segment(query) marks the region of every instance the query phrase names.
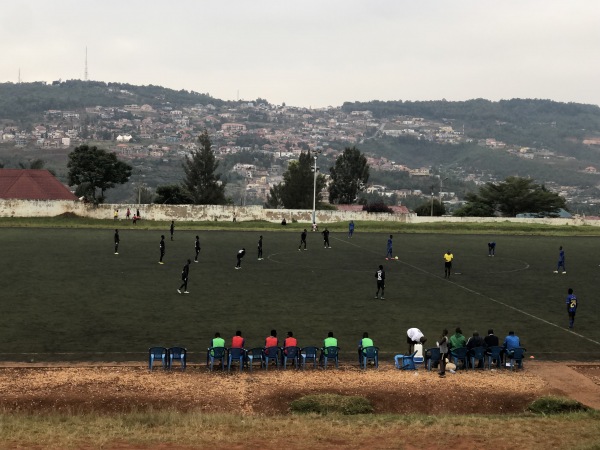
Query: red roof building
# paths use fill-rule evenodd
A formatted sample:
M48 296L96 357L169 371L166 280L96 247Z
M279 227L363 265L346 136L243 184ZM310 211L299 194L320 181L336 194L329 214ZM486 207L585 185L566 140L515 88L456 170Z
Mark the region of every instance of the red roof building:
M77 200L77 197L54 176L47 170L19 169L0 169L0 199L44 200Z

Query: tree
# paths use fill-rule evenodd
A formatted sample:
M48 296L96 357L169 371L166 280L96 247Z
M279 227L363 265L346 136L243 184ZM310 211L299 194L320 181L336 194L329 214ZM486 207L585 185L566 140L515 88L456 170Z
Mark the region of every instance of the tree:
M349 204L355 203L358 193L363 190L367 183L369 178L369 168L366 157L355 147L346 147L342 155L337 158L334 167L330 168L332 182L329 187L330 199L330 203Z
M298 161L294 161L290 163L287 170L283 175L283 183L278 184L276 189L272 189L266 204L271 204L279 202L287 209L312 209L313 201L314 177L313 157L311 156L310 152L306 153L302 152ZM316 206L321 201L321 191L325 185L325 177L321 174L317 175L316 190ZM279 196L279 200L275 199Z
M80 196L84 196L89 200L100 203L104 201L104 194L106 190L112 188L117 184L122 184L128 181L132 171L132 167L128 164L118 160L115 153L107 152L94 146L82 145L75 148L68 156L69 160L67 166L69 170L68 176L69 186L77 185L76 193ZM96 196L96 192L99 188L101 192L99 199Z
M480 188L478 194L470 194L466 196L467 204L456 212L455 215L463 216L467 215L488 216L500 215L507 217L513 217L521 213L534 213L552 216L557 215L558 211L566 205L565 199L547 190L545 186L536 184L532 179L510 176L505 181L497 184L488 183Z
M157 196L154 203L161 204L187 204L191 202L191 200L183 191L182 187L179 185L163 185L157 187L156 192Z
M270 188L270 191L264 206L268 209L276 209L283 208L284 206L281 196L282 184L277 184Z
M413 211L419 216L428 216L432 215L432 206L433 208L433 216L441 216L445 214L445 208L444 204L439 202L439 200L435 199L432 201L426 201L419 206Z
M224 193L225 191L225 182L220 181L220 175L215 173L218 166L207 131L205 130L198 138L201 149L192 151L191 156L187 157L183 165L185 177L182 183L182 191L192 204L221 205L228 203Z

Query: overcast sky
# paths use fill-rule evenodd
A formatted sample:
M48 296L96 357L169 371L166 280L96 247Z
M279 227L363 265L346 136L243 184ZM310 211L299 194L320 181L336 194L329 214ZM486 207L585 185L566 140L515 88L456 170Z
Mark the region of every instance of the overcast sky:
M143 0L20 0L2 3L0 11L0 82L18 82L19 70L22 82L84 79L86 45L88 50L88 79L93 80L159 85L174 89L194 90L226 100L266 98L270 103L312 107L339 106L345 101L400 100L540 98L600 105L600 2L593 0L301 0L235 0L219 1L185 0L165 1Z

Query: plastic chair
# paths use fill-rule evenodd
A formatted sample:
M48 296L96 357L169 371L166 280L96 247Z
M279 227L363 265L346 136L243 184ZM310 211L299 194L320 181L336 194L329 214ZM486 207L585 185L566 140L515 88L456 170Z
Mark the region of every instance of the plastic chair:
M402 355L402 362L399 368L401 370L417 370L414 359L416 352L414 352L410 355Z
M434 347L432 348L426 350L427 371L431 371L434 364L439 362L441 358L441 355L439 347Z
M452 358L458 370L458 362L461 361L463 362L463 369L467 369L468 367L468 349L465 347L460 347L462 348L458 348L451 350L450 355Z
M256 347L258 348L253 348L248 350L246 355L248 367L251 372L253 369L253 363L257 360L260 364L260 368L262 368L264 363L264 349L260 347Z
M213 371L215 361L220 361L222 370L224 372L227 349L224 347L209 347L207 354L209 365L210 371Z
M283 369L285 370L287 367L287 362L288 360L292 361L295 365L296 369L298 369L299 365L300 352L300 348L296 346L289 346L284 348L282 353L283 357Z
M520 347L511 350L505 352L506 358L508 359L511 370L515 370L514 369L515 362L518 368L522 369L522 364L524 357L524 353L527 349Z
M268 370L269 362L269 360L274 360L276 368L280 367L279 366L281 348L276 346L272 346L274 347L267 347L264 351L264 360L265 370Z
M375 368L378 368L378 347L373 346L369 346L362 349L362 359L361 368L366 369L369 361L373 361L375 365Z
M476 368L475 364L475 360L480 361L482 368L484 367L486 356L485 351L486 353L486 351L485 347L481 346L477 347L473 347L469 352L469 359L471 368L474 369Z
M172 369L175 361L180 361L181 370L184 371L186 367L187 357L187 349L182 347L172 347L168 349L168 369Z
M163 347L150 347L149 350L149 358L148 367L150 371L153 369L153 365L155 360L161 360L163 369L167 370L168 364L167 360L168 350Z
M300 356L302 360L302 368L305 369L306 361L308 360L312 360L314 364L314 368L318 367L317 366L318 347L312 346L308 346L303 348L300 350Z
M228 352L228 361L227 368L229 373L231 369L232 362L235 361L239 362L239 367L240 373L243 369L244 364L246 357L246 350L242 348L230 348Z
M493 346L488 348L488 352L486 355L486 360L484 364L487 363L489 369L491 369L493 361L496 360L497 368L502 368L502 354L503 348L500 346Z
M333 346L329 347L325 347L321 352L321 359L323 362L324 369L327 369L327 365L329 360L334 360L336 369L339 367L339 356L338 358L339 351L339 347Z

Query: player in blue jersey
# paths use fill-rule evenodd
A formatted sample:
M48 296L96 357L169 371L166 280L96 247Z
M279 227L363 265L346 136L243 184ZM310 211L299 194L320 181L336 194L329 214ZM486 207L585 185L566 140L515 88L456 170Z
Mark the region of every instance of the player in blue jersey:
M375 272L375 277L377 281L377 289L375 297L375 299L379 298L379 293L381 290L381 297L382 301L384 299L385 281L385 273L384 269L382 265L379 265L379 269Z
M393 237L391 234L387 242L387 247L386 260L391 259L393 259Z
M348 238L352 238L355 226L353 221L351 220L349 223L349 225Z
M492 257L495 256L495 251L496 243L493 241L489 242L488 243L488 256Z
M575 316L578 304L578 300L574 293L572 288L568 288L568 295L566 299L567 310L569 318L569 328L572 329L574 325Z
M557 269L553 272L558 274L562 267L562 273L566 275L565 257L565 253L562 246L560 246L559 249L559 257L557 265Z

